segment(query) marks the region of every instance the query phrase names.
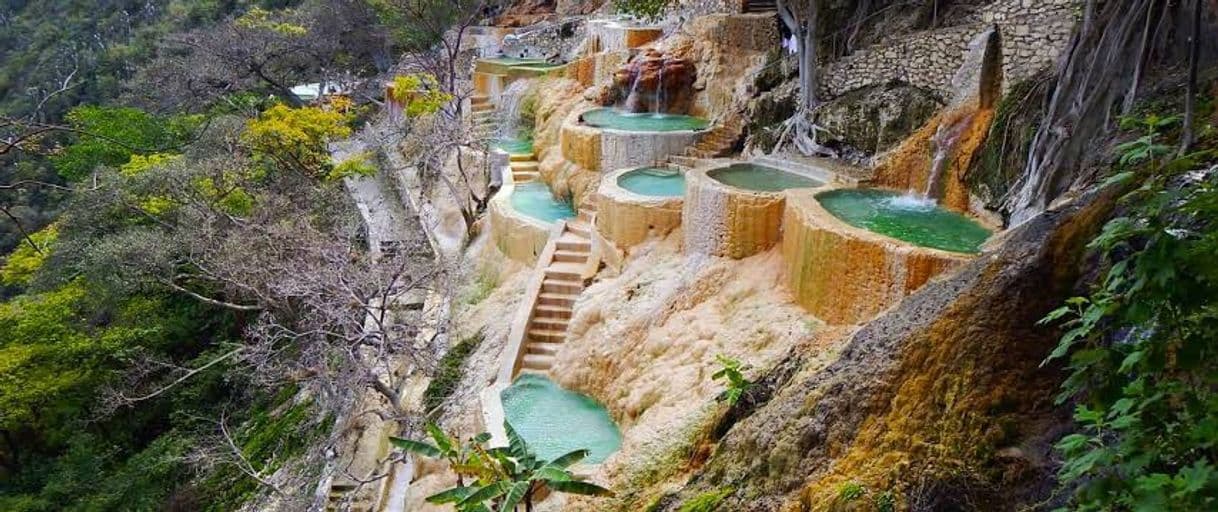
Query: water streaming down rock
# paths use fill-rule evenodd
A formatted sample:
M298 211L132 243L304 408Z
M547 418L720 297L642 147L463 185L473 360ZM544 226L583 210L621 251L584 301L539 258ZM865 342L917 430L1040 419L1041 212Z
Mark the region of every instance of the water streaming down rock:
M518 79L505 88L499 98L499 117L498 135L500 139L511 140L526 138L521 134L522 106L525 98L534 83L533 79Z
M972 122L975 115L971 113L960 117L953 121L941 123L936 129L935 135L931 139L934 150L926 185L922 195L926 198L937 202L943 196L943 182L948 166L949 161L957 147L963 135Z

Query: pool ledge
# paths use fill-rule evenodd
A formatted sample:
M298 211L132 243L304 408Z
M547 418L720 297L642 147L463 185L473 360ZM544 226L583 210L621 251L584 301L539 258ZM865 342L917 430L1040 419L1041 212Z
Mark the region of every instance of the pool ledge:
M708 130L642 131L629 131L591 126L579 121L581 115L596 108L573 112L563 123L560 134L560 147L565 160L592 172L606 172L629 167L640 167L653 165L666 161L670 155L678 155L701 139Z
M491 200L488 207L490 216L491 236L498 249L511 259L529 266L534 265L545 246L555 223L547 223L524 214L512 207L511 198L516 186L510 170L503 170L503 185Z
M686 171L686 193L682 211L682 221L684 225L684 251L689 254L699 254L739 259L766 251L781 241L784 207L787 195L797 190L822 190L822 188L808 189L792 189L779 192L753 191L724 184L708 176L707 172L721 167L701 166Z
M597 193L598 214L596 221L596 229L606 240L612 242L619 249L627 249L638 244L652 236L664 236L680 226L684 196L649 196L633 192L620 186L617 180L624 174L638 168L628 167L606 174L601 180Z
M828 186L815 189L798 189L787 191L783 219L782 248L787 283L797 303L813 315L830 324L845 325L862 323L890 308L937 276L954 270L976 256L923 247L850 225L839 219L823 207L817 198L819 194L839 187Z

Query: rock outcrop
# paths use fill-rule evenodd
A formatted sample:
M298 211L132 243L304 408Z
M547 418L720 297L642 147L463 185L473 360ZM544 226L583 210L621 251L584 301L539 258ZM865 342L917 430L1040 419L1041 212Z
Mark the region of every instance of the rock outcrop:
M1059 368L1039 366L1057 342L1059 333L1036 322L1070 295L1079 273L1085 245L1110 211L1111 197L1094 194L1056 211L1050 211L1017 228L998 251L974 260L948 279L933 282L851 336L838 361L818 372L802 371L804 354L794 352L767 375L717 430L725 433L713 457L679 494L661 500L663 510L675 510L681 503L713 491L724 493L719 509L746 511L801 510L834 510L842 485L857 484L870 493L890 495L899 505L915 510L1013 510L1050 497L1053 467L1050 452L1056 426L1067 420L1068 412L1052 401L1062 377Z
M691 87L697 77L696 69L688 60L649 49L615 72L613 76L613 87L609 89L610 94L601 99L602 105L613 105L620 102L624 110L631 112L648 112L683 113L687 111L693 92Z

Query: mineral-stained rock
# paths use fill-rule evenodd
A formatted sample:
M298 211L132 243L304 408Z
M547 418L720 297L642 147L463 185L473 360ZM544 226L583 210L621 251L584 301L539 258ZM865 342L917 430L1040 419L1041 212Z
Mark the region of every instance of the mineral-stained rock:
M865 153L874 154L888 150L903 140L929 120L944 103L931 91L906 84L892 84L867 87L850 92L825 103L817 111L817 123L829 130L835 138L848 145Z
M631 112L654 112L658 111L683 113L687 111L691 95L691 87L696 78L696 71L692 63L685 59L667 55L651 49L640 55L614 73L613 81L615 86L611 99L619 99L623 101L623 108Z
M1000 249L977 258L946 279L934 281L852 335L837 361L821 371L797 371L808 355L794 351L774 370L779 379L760 378L762 399L742 401L728 418L744 418L717 430L725 433L714 454L665 511L708 491L729 489L719 510L757 511L786 510L834 510L842 485L853 482L876 492L890 492L901 507L913 510L1016 510L1048 498L1052 489L1051 426L1068 421L1069 411L1052 400L1063 377L1059 368L1040 366L1057 342L1059 331L1036 323L1073 293L1086 243L1111 212L1112 196L1091 193L1073 203L1038 216L1010 232ZM1017 445L1023 456L1013 461L1007 448Z

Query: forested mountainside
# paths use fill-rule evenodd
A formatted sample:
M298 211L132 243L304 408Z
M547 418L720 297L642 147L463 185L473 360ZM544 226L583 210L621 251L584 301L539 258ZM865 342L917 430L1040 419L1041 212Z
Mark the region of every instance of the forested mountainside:
M0 12L0 511L673 511L1218 510L1218 263L1218 3L1211 0L604 0L151 0L147 1L2 0Z

